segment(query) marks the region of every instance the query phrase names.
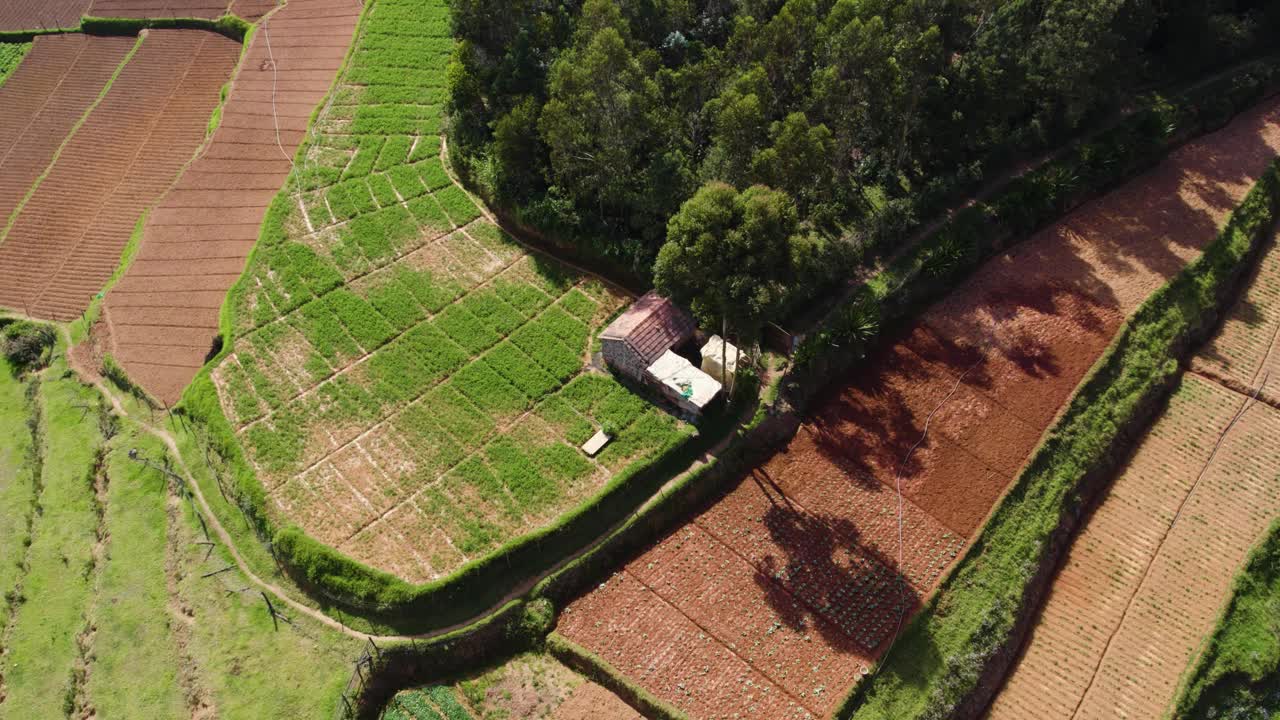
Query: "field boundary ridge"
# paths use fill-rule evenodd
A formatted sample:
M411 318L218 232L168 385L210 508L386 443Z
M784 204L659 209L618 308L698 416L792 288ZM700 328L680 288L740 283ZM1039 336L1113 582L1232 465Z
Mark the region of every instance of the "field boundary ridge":
M856 685L835 715L839 718L979 718L989 705L1029 631L1060 560L1092 499L1108 482L1145 431L1181 375L1184 356L1211 333L1234 298L1280 208L1280 161L1273 162L1203 254L1144 302L1100 358L973 543L872 674L877 681ZM952 648L964 648L949 655L938 645L939 636Z

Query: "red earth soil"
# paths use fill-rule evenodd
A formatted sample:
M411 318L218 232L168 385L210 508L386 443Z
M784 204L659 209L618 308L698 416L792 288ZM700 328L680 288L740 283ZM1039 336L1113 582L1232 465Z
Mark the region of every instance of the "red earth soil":
M1280 405L1270 406L1267 392L1280 386L1276 343L1280 333L1280 250L1273 239L1244 292L1214 338L1197 353L1179 389L1080 532L1052 586L1035 629L990 712L991 718L1060 718L1163 717L1176 694L1177 683L1210 631L1249 549L1280 510Z
M71 34L37 37L28 55L0 88L0 231L41 173L48 167L60 145L96 99L136 41L133 37L102 37Z
M1271 100L1219 131L1178 149L1157 168L1082 208L992 261L831 391L789 445L706 510L567 608L557 629L653 693L698 717L783 717L802 708L817 716L828 716L858 674L883 651L898 625L900 603L910 612L920 605L999 499L1088 369L1096 361L1122 322L1152 292L1200 252L1280 148L1280 100ZM898 484L903 490L902 562L898 562Z
M262 23L235 78L220 126L206 150L195 160L148 218L139 253L125 275L107 296L104 315L111 330L109 351L125 366L132 378L154 396L168 403L175 401L203 363L218 332L218 315L224 296L241 273L267 207L286 179L312 110L323 99L344 58L358 18L359 5L349 0L292 0ZM278 145L273 105L280 124Z
M568 698L555 710L552 720L644 720L641 715L606 689L592 682L585 682L576 688Z
M141 214L165 192L204 139L209 118L219 99L219 92L239 57L240 45L218 34L203 31L163 30L149 32L103 99L67 144L0 244L0 304L39 317L66 321L81 313L112 274Z
M276 0L93 0L91 15L101 17L147 18L192 17L212 19L227 14L233 14L247 20L254 21L266 14L276 5Z
M91 0L3 0L0 4L0 31L13 31L78 27L80 19L88 10Z

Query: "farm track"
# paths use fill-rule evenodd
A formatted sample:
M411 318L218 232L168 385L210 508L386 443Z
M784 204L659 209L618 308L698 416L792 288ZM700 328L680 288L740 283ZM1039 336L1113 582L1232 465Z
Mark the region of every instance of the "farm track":
M1081 531L1052 587L1038 623L990 713L990 718L1154 718L1163 716L1173 700L1179 678L1210 631L1250 548L1280 510L1280 410L1264 401L1280 387L1275 345L1280 323L1280 251L1273 240L1251 282L1215 337L1193 358L1180 388Z
M789 697L786 711L828 715L860 672L874 662L895 632L900 603L908 614L922 602L980 525L1123 321L1141 302L1199 254L1280 148L1280 101L1270 101L1239 117L1225 129L1176 149L1159 167L1081 208L990 262L835 391L784 450L743 479L727 496L624 567L614 577L572 604L562 616L558 632L599 656L655 695L697 717L749 716L783 717L777 698ZM904 495L902 563L898 558L897 485Z
M261 24L234 80L219 127L208 146L178 180L148 217L138 254L119 283L107 295L104 315L111 332L109 349L146 391L167 403L174 403L202 365L218 332L218 315L225 295L242 272L269 204L285 183L312 110L322 101L347 52L360 10L353 0L291 0Z
M17 216L0 248L0 305L23 309L26 315L67 321L82 312L118 266L121 254L143 212L163 194L204 139L209 118L219 99L219 91L238 59L240 44L214 33L182 30L150 31L102 100L71 138Z
M92 0L5 0L0 6L0 31L16 31L78 27L81 16L88 10Z
M100 96L118 67L137 43L133 37L100 37L72 34L37 37L29 54L0 89L0 232L27 195L32 185L48 167L59 149Z

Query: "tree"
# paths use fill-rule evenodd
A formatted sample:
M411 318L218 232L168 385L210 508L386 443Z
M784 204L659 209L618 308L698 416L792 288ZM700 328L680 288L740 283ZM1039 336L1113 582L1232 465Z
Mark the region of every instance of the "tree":
M540 131L550 153L552 184L560 186L603 217L608 209L628 206L641 186L636 169L646 163L642 152L650 143L657 90L650 74L628 47L629 31L615 4L607 0L588 0L573 45L552 66L549 77L549 99L541 112Z
M731 327L739 336L754 339L765 322L775 319L785 300L790 283L794 280L792 244L797 241L797 210L789 194L757 184L740 193L722 181L705 184L673 216L668 225L668 240L659 252L655 268L656 289L677 302L689 306L701 325L720 325L723 337Z

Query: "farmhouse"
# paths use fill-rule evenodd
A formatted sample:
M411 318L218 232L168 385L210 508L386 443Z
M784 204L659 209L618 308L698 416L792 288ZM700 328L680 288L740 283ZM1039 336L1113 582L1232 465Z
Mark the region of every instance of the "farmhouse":
M721 391L722 385L675 351L694 337L696 326L692 318L668 299L652 291L640 298L601 333L602 354L606 362L618 372L632 379L655 387L684 412L694 416L700 415Z

